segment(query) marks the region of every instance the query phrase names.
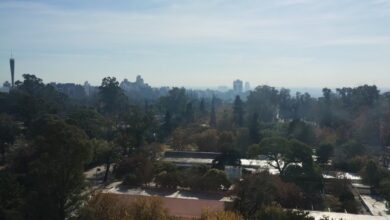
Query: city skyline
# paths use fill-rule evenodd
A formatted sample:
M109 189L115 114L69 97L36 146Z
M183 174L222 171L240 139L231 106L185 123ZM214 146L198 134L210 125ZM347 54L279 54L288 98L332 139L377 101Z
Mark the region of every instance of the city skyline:
M190 1L118 1L114 4L103 0L91 2L67 1L5 1L0 2L0 29L3 33L0 37L0 82L9 81L9 57L12 49L17 63L14 80L20 80L23 73L35 74L46 82L72 82L81 84L87 80L94 85L98 85L104 76L116 76L120 81L126 78L131 79L140 73L151 86L214 87L228 85L237 78L250 82L254 85L266 84L278 87L308 87L312 88L354 86L365 84L375 84L382 88L390 85L389 61L390 49L390 16L390 0L356 1L280 0L271 2Z

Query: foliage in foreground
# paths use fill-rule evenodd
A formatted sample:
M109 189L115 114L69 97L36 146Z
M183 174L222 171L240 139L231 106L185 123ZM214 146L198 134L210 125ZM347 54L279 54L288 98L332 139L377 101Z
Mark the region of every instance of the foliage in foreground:
M82 220L149 220L153 219L166 220L175 219L169 216L167 210L162 206L162 202L160 198L156 197L139 197L135 199L131 199L127 196L118 195L105 193L99 193L92 198L84 209L83 209L79 219Z

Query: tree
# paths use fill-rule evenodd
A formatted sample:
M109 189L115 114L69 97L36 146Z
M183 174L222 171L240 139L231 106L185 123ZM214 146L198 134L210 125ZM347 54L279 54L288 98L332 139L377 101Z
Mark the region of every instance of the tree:
M180 185L180 178L178 174L178 171L162 171L155 177L155 181L156 185L160 186L164 188L176 189L176 187Z
M373 160L372 160L367 163L367 164L363 169L361 172L362 176L363 182L370 185L371 186L375 187L379 187L380 181L384 178L386 174L384 170L377 165Z
M69 119L66 121L70 124L76 125L77 126L83 130L90 138L101 138L106 135L105 134L108 123L106 119L94 109L88 108L78 108L70 112Z
M99 86L99 96L103 112L108 113L106 114L111 114L120 112L123 108L123 106L127 104L127 99L124 94L123 90L119 87L119 83L116 79L115 77L105 77L102 81L101 86Z
M60 92L56 91L54 87L50 85L45 85L42 80L34 75L24 74L23 76L24 80L22 82L18 81L16 85L16 89L11 90L9 94L11 112L7 112L16 117L16 119L24 122L26 126L29 126L32 121L39 116L45 114L53 114L63 112L67 109L68 99L66 95Z
M278 103L278 91L274 87L264 86L259 86L252 90L247 98L246 106L249 115L251 118L254 113L258 114L258 120L261 122L273 122L276 120Z
M328 163L329 160L333 153L334 148L332 144L326 143L322 143L324 144L320 144L320 145L316 152L317 158L317 162L321 164L325 164Z
M134 200L131 200L121 195L106 193L98 193L97 195L93 196L81 213L79 220L117 220L122 219L126 220L128 219L147 220L156 219L160 220L164 220L175 219L170 217L167 210L163 207L161 198L157 197L146 197L144 196L138 197Z
M9 146L13 144L16 138L16 136L20 131L18 124L14 121L13 121L11 117L5 114L0 114L0 146L1 160L0 162L4 163L5 161L5 154Z
M120 120L117 126L118 127L119 135L117 142L123 149L123 154L127 154L129 149L131 154L133 150L138 150L148 136L153 136L152 128L153 128L154 122L152 114L149 112L142 112L138 107L134 106L125 113L121 115Z
M153 166L152 161L151 161L144 155L139 154L141 155L135 155L131 157L125 158L121 161L119 162L115 171L115 174L117 178L124 177L124 176L133 175L136 177L138 185L145 184L149 183L152 179L153 175Z
M23 213L23 209L26 202L24 196L24 188L17 180L16 175L14 175L10 172L6 171L0 171L0 219L24 219Z
M390 180L389 178L385 178L381 180L379 187L379 191L380 193L383 197L389 204L390 200Z
M161 198L157 197L138 197L132 205L132 211L133 219L146 220L156 219L163 220L167 220L172 218L168 215L168 211L163 207L163 203Z
M260 147L260 152L265 155L267 156L270 161L270 165L278 170L281 174L283 173L285 169L290 163L288 156L288 141L285 139L276 137L274 138L266 138L261 141L259 145Z
M167 96L164 96L160 97L159 102L159 107L163 112L167 112L168 110L171 115L173 124L178 124L182 122L185 118L186 106L189 100L186 94L186 90L183 88L179 88L173 87L169 92Z
M213 97L211 105L210 120L209 122L210 126L215 128L217 124L216 114L215 111L215 98Z
M240 98L241 97L237 95L234 102L233 107L234 123L237 127L241 127L243 124L244 118L244 114L243 103Z
M29 206L31 206L31 214L33 219L43 219L62 220L66 219L80 207L82 199L82 193L84 189L84 166L89 156L89 145L85 133L75 126L69 125L61 120L49 118L44 120L42 133L35 138L34 144L37 157L30 164L30 169L29 174L32 179L31 200Z
M162 130L161 134L162 133L164 137L169 135L169 133L170 135L173 129L172 120L172 118L171 113L168 111L166 111L164 119L164 122L162 126Z
M290 164L297 163L302 163L302 167L307 168L311 168L313 164L312 157L312 151L310 147L303 143L296 140L287 140L283 138L277 137L272 137L268 138L264 138L259 145L253 145L251 149L252 154L258 152L268 157L269 165L277 169L282 176L285 170Z
M210 169L202 176L201 181L203 184L203 189L206 190L213 191L220 190L222 187L226 189L227 188L231 185L230 184L229 180L228 180L225 172L217 169Z
M333 120L332 107L331 102L332 92L330 89L326 88L325 88L321 91L323 91L323 98L320 99L321 106L321 110L319 122L321 126L326 127L332 127L334 123Z
M364 146L360 143L354 140L351 140L347 142L340 146L341 150L346 154L347 158L351 158L355 156L361 155L365 155L364 154L366 150Z
M190 103L187 103L186 107L185 116L187 123L192 123L195 119L195 111L194 113L192 102L188 102Z
M201 117L203 117L207 114L205 101L204 98L202 98L199 105L199 110Z
M215 129L208 129L200 133L193 135L192 139L195 144L197 145L199 150L202 151L215 151L219 150L218 141L219 137L218 135L218 131Z
M332 181L328 183L325 189L327 193L332 195L336 197L341 204L341 210L345 210L350 213L357 213L358 211L358 207L355 200L354 195L352 191L350 186L351 184L349 180L343 179L338 179ZM337 200L335 206L337 207Z
M305 123L305 122L298 120L294 120L290 122L288 128L288 134L289 138L296 139L307 144L314 144L316 141L316 139L313 127L310 125Z
M193 141L189 139L193 139L193 137L190 137L191 132L189 130L191 129L186 129L179 127L175 129L172 134L170 144L173 149L181 151L188 149L188 146L190 146L192 142Z
M114 143L105 141L103 140L94 139L90 141L90 144L93 150L93 154L92 163L97 165L98 164L104 164L105 166L105 174L103 180L103 182L107 182L108 176L110 170L111 164L118 160L120 155L120 150Z
M277 176L272 175L267 172L262 172L260 173L253 174L245 176L236 186L235 190L237 197L234 201L233 205L234 209L244 216L245 219L253 219L266 207L275 203L275 202L280 204L287 208L297 208L296 206L302 203L303 198L302 197L299 189L294 185L289 183L285 183Z
M258 122L259 115L256 113L255 112L252 116L250 121L249 122L249 134L251 142L252 143L259 143L260 139L259 128L259 124L258 126L259 120Z

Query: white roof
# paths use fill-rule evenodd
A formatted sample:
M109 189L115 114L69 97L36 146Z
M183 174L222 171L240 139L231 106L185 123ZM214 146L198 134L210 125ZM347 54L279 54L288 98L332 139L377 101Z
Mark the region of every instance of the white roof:
M334 219L337 220L341 219L344 220L389 220L390 218L389 216L379 216L365 215L355 214L343 213L331 212L313 211L309 211L311 216L315 218L315 220L320 220L320 219L325 217L329 217L330 220Z
M361 180L361 177L358 175L346 172L337 172L335 175L323 174L323 178L328 179L336 179L334 178L341 179L358 180Z

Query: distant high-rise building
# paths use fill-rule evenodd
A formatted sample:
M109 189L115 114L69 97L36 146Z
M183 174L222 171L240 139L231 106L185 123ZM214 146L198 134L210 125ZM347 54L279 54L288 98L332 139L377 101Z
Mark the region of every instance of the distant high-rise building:
M143 85L144 84L144 80L143 79L139 74L136 78L136 82L134 82L138 85Z
M245 84L245 91L249 91L250 89L250 84L251 83L247 82Z
M242 93L243 89L243 82L240 80L238 79L234 81L233 84L233 89L235 93Z
M91 92L91 86L88 81L85 81L84 85L84 89L86 96L90 96Z
M11 88L15 87L14 86L14 75L15 65L15 61L13 57L12 56L11 54L10 62L11 78Z

